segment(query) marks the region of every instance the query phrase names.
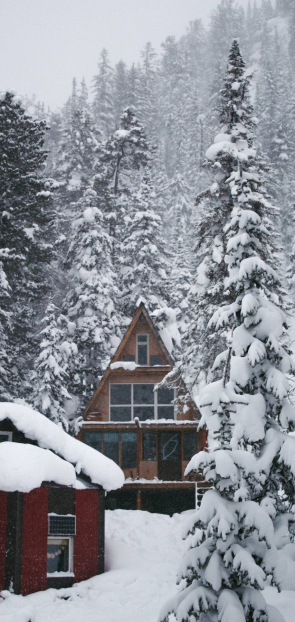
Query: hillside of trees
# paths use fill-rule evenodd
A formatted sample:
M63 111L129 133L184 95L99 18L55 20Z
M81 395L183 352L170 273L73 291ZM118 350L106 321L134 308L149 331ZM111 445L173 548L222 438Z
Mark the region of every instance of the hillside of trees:
M228 182L232 169L232 153L211 158L213 138L219 133L218 141L227 140L220 130L220 115L224 114L224 88L236 88L224 81L232 41L237 37L247 69L247 82L254 111L247 129L250 150L255 136L255 153L265 189L264 200L269 206L265 224L272 237L272 253L266 252L268 264L280 269L280 286L275 292L292 319L295 299L295 251L294 238L295 170L295 8L292 0L249 2L245 11L232 0L221 0L206 29L199 20L190 23L185 34L178 40L169 35L158 56L149 42L143 48L140 63L129 67L122 61L112 68L106 49L102 50L90 88L73 80L72 91L62 110L51 112L34 100L21 101L11 93L2 94L0 109L1 197L0 282L0 400L24 400L68 429L68 421L81 415L119 343L139 302L144 301L176 363L175 374L167 381L177 383L179 373L184 377L189 392L196 392L219 372L212 369L216 355L227 345L227 326L216 335L209 320L224 300L225 261L227 233L222 224L234 205ZM229 305L234 304L230 287L225 290Z

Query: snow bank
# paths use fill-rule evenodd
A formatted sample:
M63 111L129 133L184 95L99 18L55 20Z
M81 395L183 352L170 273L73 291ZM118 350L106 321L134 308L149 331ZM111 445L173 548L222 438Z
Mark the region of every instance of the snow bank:
M111 460L99 452L67 434L62 428L54 423L38 412L27 406L6 402L0 403L0 421L8 418L19 431L23 432L26 437L37 442L41 448L51 450L70 463L74 465L76 473L82 472L90 478L93 483L101 485L106 491L113 490L121 487L124 482L124 475L121 469Z
M29 492L33 489L41 486L42 482L47 481L53 481L58 484L75 487L76 481L76 475L74 467L69 463L63 460L47 449L43 449L29 444L2 442L0 445L0 489L7 492L19 491L22 492Z

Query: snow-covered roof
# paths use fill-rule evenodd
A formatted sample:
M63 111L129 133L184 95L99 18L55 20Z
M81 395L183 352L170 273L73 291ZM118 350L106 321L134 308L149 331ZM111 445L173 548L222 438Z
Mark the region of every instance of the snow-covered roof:
M53 481L63 485L77 486L76 477L79 473L88 476L93 484L99 484L107 491L120 488L124 482L124 475L122 471L113 461L92 448L67 434L62 428L51 421L43 415L27 406L6 402L2 402L0 406L0 428L2 420L9 419L14 426L28 438L38 443L39 447L17 443L5 442L0 444L0 490L19 490L25 492L39 486L44 481Z

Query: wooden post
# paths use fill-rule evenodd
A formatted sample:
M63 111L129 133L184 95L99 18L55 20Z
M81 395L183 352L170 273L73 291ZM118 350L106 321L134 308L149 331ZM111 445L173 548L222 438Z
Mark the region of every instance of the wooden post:
M141 510L141 491L139 490L137 490L137 510Z

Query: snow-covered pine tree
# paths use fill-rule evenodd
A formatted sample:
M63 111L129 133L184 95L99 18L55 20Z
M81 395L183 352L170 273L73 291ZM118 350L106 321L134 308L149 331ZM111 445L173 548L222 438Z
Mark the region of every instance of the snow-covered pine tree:
M251 142L252 131L255 125L252 107L249 100L249 78L245 73L245 65L239 49L239 43L235 41L230 51L228 67L220 97L221 104L220 117L220 130L215 138L214 143L207 151L205 165L213 182L210 188L196 197L196 220L195 243L193 261L195 274L188 300L189 309L187 330L183 337L183 359L181 363L181 373L189 389L197 390L197 385L207 380L221 343L225 344L224 336L211 331L208 327L209 320L224 298L224 281L226 274L226 266L224 261L225 245L224 225L233 209L233 198L228 182L231 172L239 166L239 149L246 137Z
M8 347L9 357L10 391L12 395L25 396L29 387L27 383L27 373L36 352L37 341L34 335L36 316L47 292L48 266L53 256L54 228L54 217L51 190L51 182L44 178L44 166L46 159L46 153L43 148L46 123L37 121L26 113L19 98L12 93L1 93L0 120L0 171L1 225L0 247L1 259L10 289L10 295L3 298L1 304L4 313L10 314L11 328Z
M9 365L9 358L7 350L8 349L10 328L10 316L9 312L5 311L3 307L9 294L10 288L3 267L2 261L0 261L0 401L12 401L10 390ZM4 249L0 256L6 254Z
M118 300L118 290L116 285L111 256L112 248L112 241L106 230L106 225L101 211L98 207L99 199L95 191L88 188L76 206L76 213L72 226L71 242L66 262L69 269L70 283L70 290L64 302L63 310L71 322L76 323L75 341L78 347L78 362L76 368L72 373L74 380L74 388L80 399L81 408L85 407L97 385L100 377L106 368L112 354L118 345L121 337L120 329L122 322L119 317Z
M178 577L183 589L163 607L159 620L167 622L172 611L180 622L184 622L188 619L229 622L268 622L273 619L281 619L279 613L267 605L261 592L270 582L282 589L285 575L284 551L278 533L283 513L286 533L290 522L294 522L294 515L291 511L295 497L294 475L295 467L293 461L295 442L286 432L295 426L295 411L288 400L288 382L286 376L292 369L291 357L281 343L285 318L279 304L277 289L278 277L270 264L275 249L272 245L272 233L269 223L270 208L249 130L243 126L243 140L237 141L238 161L231 173L229 180L234 205L231 215L224 223L227 240L225 261L228 266L228 275L225 286L233 292L233 303L222 305L216 312L211 321L215 328L222 326L232 330L232 339L227 350L219 355L216 365L224 364L223 377L203 388L200 394L201 427L205 426L213 443L209 443L209 450L200 452L193 457L185 472L203 472L205 479L212 484L213 489L206 492L196 514L189 520L190 547L181 564ZM235 41L230 53L238 49ZM243 110L239 108L242 126ZM237 90L243 86L241 80Z
M56 318L58 311L57 307L53 303L49 303L46 309L44 318L40 321L44 326L41 332L40 352L35 362L33 403L36 409L56 423L60 424L68 431L68 421L66 416L65 401L72 399L67 388L68 384L70 359L78 353L75 344L68 342L61 321L59 325Z
M104 47L101 53L101 59L98 64L99 72L93 79L93 90L94 94L93 105L94 116L97 124L103 133L104 137L107 138L112 131L114 127L113 100L113 70L110 64L107 51Z
M139 304L143 301L150 313L167 305L168 299L168 271L169 267L165 242L163 238L162 222L160 216L156 213L154 201L155 197L147 171L143 176L138 193L132 197L133 201L131 216L127 215L125 235L121 250L120 257L122 288L122 312L131 318Z

